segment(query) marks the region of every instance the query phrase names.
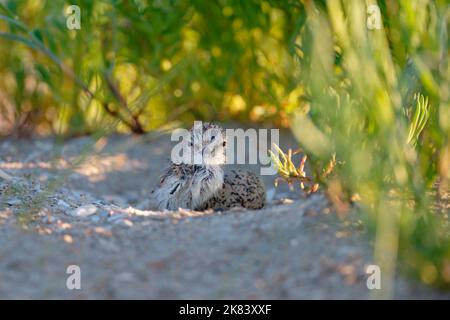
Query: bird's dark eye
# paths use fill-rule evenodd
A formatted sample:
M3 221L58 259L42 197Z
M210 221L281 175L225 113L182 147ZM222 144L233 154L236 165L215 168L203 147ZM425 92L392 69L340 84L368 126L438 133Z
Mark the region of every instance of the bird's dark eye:
M191 142L190 141L188 145L191 147L193 146L193 143Z
M223 141L223 145L225 148L226 145L226 141Z
M215 138L214 134L211 138L211 140L212 142Z

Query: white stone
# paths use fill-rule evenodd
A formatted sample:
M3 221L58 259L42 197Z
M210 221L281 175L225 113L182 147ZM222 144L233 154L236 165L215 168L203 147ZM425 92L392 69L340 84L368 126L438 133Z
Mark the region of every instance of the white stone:
M87 217L92 215L96 213L97 211L97 207L91 204L87 204L89 205L84 205L75 209L69 213L73 216L80 217Z

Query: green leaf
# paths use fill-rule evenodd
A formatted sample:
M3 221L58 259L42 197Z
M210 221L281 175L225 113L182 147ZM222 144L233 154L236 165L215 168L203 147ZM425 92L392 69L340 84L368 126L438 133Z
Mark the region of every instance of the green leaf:
M44 42L44 38L42 32L38 29L36 28L31 31L31 34L36 38L42 43Z
M19 29L24 32L28 32L28 28L22 23L19 21L15 19L4 15L0 15L0 19L5 21L13 25Z
M36 65L35 63L35 68L41 79L43 81L49 85L51 88L52 86L51 76L50 74L46 67L44 65L37 63Z
M0 32L0 37L6 38L6 39L20 42L28 46L33 49L40 50L40 47L33 41L22 36L18 35L8 32Z
M407 141L408 144L416 145L417 142L420 135L424 129L428 121L429 117L429 110L428 97L426 98L421 94L416 94L414 98L416 103L415 106L415 110L409 130Z
M5 5L0 2L0 10L2 11L10 17L13 18L15 17L15 14Z

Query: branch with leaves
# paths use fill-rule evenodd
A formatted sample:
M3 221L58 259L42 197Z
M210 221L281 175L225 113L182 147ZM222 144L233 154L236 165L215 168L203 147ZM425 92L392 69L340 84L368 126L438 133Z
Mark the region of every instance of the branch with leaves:
M270 149L269 152L272 160L280 176L275 179L275 187L277 187L280 180L281 181L286 182L291 190L294 190L294 184L298 183L301 189L305 191L308 194L317 192L320 184L306 175L305 166L307 159L307 155L303 154L299 165L295 166L292 157L297 154L302 153L301 149L293 151L290 148L287 153L283 152L278 145L274 144L274 147L279 155L275 155ZM335 156L334 154L326 168L324 168L321 178L323 179L330 175L337 163Z
M62 72L78 85L90 98L95 99L100 102L106 112L112 116L117 118L129 128L134 133L141 134L145 132L137 116L133 115L128 107L126 100L120 93L119 90L110 77L105 72L104 76L107 86L121 107L129 113L131 117L129 121L119 112L112 110L108 101L103 100L95 94L83 80L76 75L74 71L65 64L48 48L44 44L34 31L30 31L28 27L16 18L12 12L4 5L0 3L0 9L8 15L0 15L0 20L3 20L10 24L15 26L20 31L26 35L21 35L9 32L0 32L0 37L10 40L20 42L26 45L30 48L39 51L51 59L54 63L58 65Z

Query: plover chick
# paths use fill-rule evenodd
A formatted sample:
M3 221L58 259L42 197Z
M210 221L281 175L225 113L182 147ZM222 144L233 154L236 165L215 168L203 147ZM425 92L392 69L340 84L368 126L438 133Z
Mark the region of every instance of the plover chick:
M152 201L159 210L176 210L179 208L196 209L201 206L219 190L223 186L224 175L221 165L225 164L225 149L226 143L223 129L215 124L209 123L204 123L201 125L194 125L186 138L190 155L184 155L179 164L172 162L160 179L160 183L152 193Z
M224 181L221 189L210 198L203 206L197 209L202 210L210 208L215 209L227 209L235 207L239 207L251 209L261 209L264 205L266 194L265 186L259 177L252 172L239 170L232 170L224 175Z
M204 210L209 208L218 209L226 209L234 207L241 207L255 209L263 207L265 199L265 190L264 185L259 177L248 171L234 170L224 176L222 166L225 162L225 152L226 140L224 130L216 124L204 123L200 126L195 126L189 131L188 144L192 151L192 156L200 158L200 164L193 164L192 157L186 158L177 164L172 162L163 174L157 187L151 194L153 206L160 210L176 210L181 207L196 210Z

